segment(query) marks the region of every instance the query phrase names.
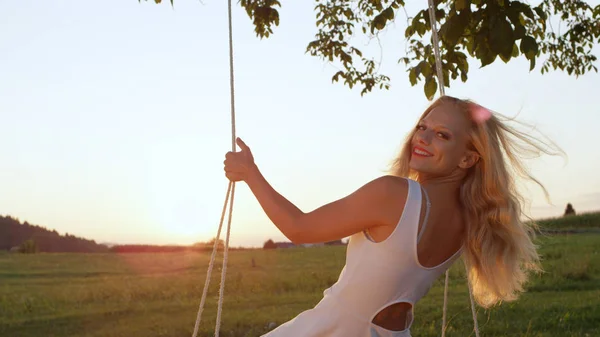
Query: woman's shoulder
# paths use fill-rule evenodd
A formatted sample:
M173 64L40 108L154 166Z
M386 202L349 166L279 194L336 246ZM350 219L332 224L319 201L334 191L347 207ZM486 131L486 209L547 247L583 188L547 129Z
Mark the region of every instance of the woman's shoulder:
M373 182L380 184L381 187L389 190L390 191L397 191L404 192L408 191L410 183L418 183L408 178L392 175L383 175L373 180Z
M371 183L375 185L382 195L384 195L388 198L399 200L406 200L411 183L417 183L407 178L398 176L390 175L383 175L371 181Z

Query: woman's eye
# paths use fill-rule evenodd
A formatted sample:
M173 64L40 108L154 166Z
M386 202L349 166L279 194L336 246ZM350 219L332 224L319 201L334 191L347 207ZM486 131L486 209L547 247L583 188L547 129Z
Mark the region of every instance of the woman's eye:
M449 137L445 134L441 132L438 132L437 135L442 138L444 139L448 139Z
M425 126L421 125L418 125L417 128L419 130L425 130Z

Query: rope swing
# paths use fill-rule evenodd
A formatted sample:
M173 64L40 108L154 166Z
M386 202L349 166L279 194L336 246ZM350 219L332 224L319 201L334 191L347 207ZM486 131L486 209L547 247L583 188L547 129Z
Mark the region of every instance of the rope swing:
M445 96L445 89L444 91L445 84L442 69L442 63L439 48L439 41L437 29L437 24L435 12L435 6L433 0L428 0L428 7L430 22L432 33L432 41L434 49L434 55L436 64L435 66L439 84L439 91L441 96ZM443 308L442 329L441 337L445 337L447 321L447 300L448 294L449 272L448 268L445 273L444 300ZM476 337L480 337L475 306L470 283L467 279L468 287L474 324L474 329Z
M231 227L233 206L235 191L235 182L230 181L228 186L216 237L215 239L202 295L192 337L197 337L197 335L206 299L219 241L223 224L227 210L229 210L223 261L219 293L217 316L215 326L215 337L219 337L220 328L224 295L224 289L227 267L230 232ZM235 94L234 85L233 39L232 32L232 1L228 0L228 18L229 52L230 98L231 116L231 131L232 151L236 150ZM439 48L439 41L435 16L435 6L432 0L428 0L428 5L434 51L436 72L439 83L439 91L441 96L445 96L444 86L445 86L442 68L442 63ZM443 309L442 332L442 337L445 336L447 320L447 305L449 274L449 269L445 274L444 300ZM479 337L479 331L475 306L470 283L467 282L469 290L470 299L476 337Z
M198 330L208 290L217 249L223 223L229 201L229 213L224 251L223 263L219 293L217 317L215 327L215 337L219 337L223 301L224 297L224 288L227 269L228 253L231 224L232 218L235 189L235 182L230 181L228 187L217 233L214 243L212 254L210 260L204 287L195 325L193 333L193 337L197 337ZM230 95L231 121L231 141L232 151L236 151L236 129L235 106L234 74L233 61L233 47L232 24L232 1L228 0L228 25L229 41Z

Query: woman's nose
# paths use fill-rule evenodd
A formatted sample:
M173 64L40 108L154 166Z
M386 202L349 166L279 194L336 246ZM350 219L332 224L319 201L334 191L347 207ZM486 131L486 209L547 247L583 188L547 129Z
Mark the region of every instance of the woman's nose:
M416 138L419 143L425 144L429 144L430 142L430 134L427 129L422 131L420 131L416 134Z

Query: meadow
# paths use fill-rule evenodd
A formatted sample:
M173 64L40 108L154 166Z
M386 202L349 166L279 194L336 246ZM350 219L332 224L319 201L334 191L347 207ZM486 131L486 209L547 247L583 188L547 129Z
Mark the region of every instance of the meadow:
M191 336L194 326L211 253L189 253L84 254L16 254L0 253L0 337L64 336L91 337L116 337L127 336L160 337ZM526 291L517 302L506 303L491 309L477 308L481 336L529 336L533 337L568 336L595 337L600 335L600 234L579 234L541 235L537 239L543 259L544 274L532 276ZM321 299L323 290L335 282L344 263L346 246L327 246L323 247L267 250L255 249L230 252L220 336L233 337L258 336L313 306ZM463 264L459 262L452 267L450 277L447 336L473 336L473 324ZM413 336L439 336L442 318L443 278L439 278L428 295L414 307L416 316L412 329ZM199 336L213 336L222 258L218 258L209 290L209 295L202 318ZM550 220L545 227L574 229L579 222L587 229L600 227L600 214Z

